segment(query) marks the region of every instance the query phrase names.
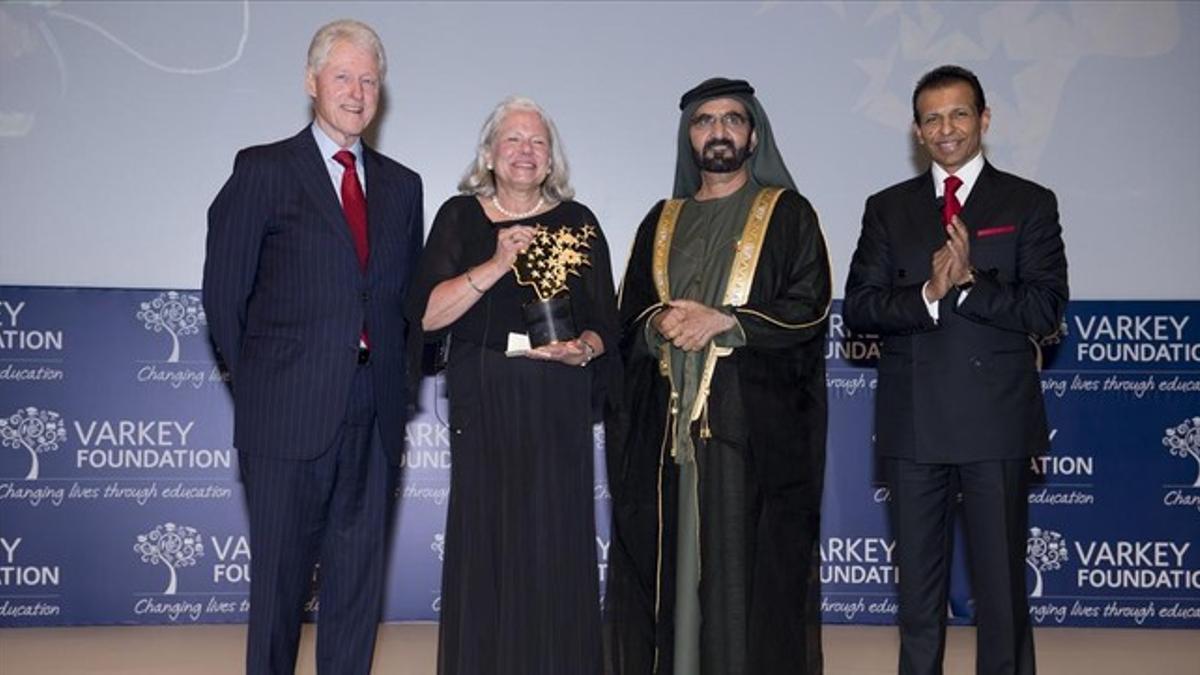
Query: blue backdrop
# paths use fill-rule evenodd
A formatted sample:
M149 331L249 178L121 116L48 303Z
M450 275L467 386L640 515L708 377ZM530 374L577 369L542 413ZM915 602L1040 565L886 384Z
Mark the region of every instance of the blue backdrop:
M249 550L232 434L231 402L211 355L198 292L4 287L0 296L0 626L245 622L248 610ZM1052 452L1029 463L1033 481L1027 566L1033 619L1042 625L1200 627L1200 302L1084 301L1071 303L1060 337L1043 346L1042 380L1051 422ZM835 305L827 346L830 431L822 543L824 620L833 623L891 623L896 615L894 548L886 523L887 486L875 477L870 442L877 343L869 336L846 335ZM399 515L392 542L385 620L437 620L450 454L441 381L430 378L421 390L422 413L409 424L403 483L397 489ZM603 474L603 433L597 428L597 550L602 581L608 564L608 493ZM969 622L972 611L960 548L949 611L955 622Z

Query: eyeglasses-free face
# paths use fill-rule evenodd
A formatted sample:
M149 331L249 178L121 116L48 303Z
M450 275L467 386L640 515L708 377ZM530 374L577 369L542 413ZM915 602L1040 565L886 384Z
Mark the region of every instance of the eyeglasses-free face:
M744 114L734 111L724 113L719 116L709 113L698 113L693 116L690 121L690 126L694 129L707 130L719 123L726 128L733 130L740 130L745 128L749 125L749 120Z

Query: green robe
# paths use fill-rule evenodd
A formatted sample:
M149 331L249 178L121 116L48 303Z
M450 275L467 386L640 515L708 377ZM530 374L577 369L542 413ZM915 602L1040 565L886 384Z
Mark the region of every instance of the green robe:
M674 452L680 471L676 570L674 663L676 675L700 675L701 608L699 586L701 570L699 478L689 412L693 409L705 361L705 351L687 352L670 346L669 351L673 389L680 394L678 405L681 412L675 419ZM749 211L760 186L752 180L733 194L719 199L704 201L688 200L681 210L672 241L668 274L673 298L693 300L711 307L722 306L734 251ZM720 347L737 347L744 344L746 338L738 325L714 339ZM657 353L666 340L647 323L644 332L651 350Z
M656 206L641 224L621 290L622 352L627 365L622 404L609 418L609 474L614 508L608 603L614 672L626 675L665 673L715 675L791 673L821 671L817 548L824 463L826 412L823 347L831 290L828 257L815 213L804 198L789 190L780 198L770 222L747 303L731 310L740 325L718 338L718 345L733 347L733 353L717 361L705 418L712 437L700 438L698 422L676 428L674 443L670 426L671 385L659 370L656 334L647 324L659 300L652 279L653 240L662 205ZM751 185L724 199L684 205L672 242L669 273L671 295L720 307L734 247L758 186ZM703 353L687 355L672 348L671 359L675 388L686 399L702 369ZM694 462L684 446L681 465L670 453L682 445L694 447Z

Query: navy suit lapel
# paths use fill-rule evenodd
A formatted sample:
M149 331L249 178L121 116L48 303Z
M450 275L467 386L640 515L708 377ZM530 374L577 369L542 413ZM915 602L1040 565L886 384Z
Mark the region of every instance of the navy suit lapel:
M295 137L292 147L292 162L298 173L305 191L316 206L325 223L333 228L354 256L354 244L337 195L334 190L326 167L310 128L306 128Z
M383 173L383 164L378 154L364 143L363 149L367 188L366 198L367 208L369 253L367 272L368 278L379 274L382 254L392 246L389 237L397 235L395 228L389 228L387 223L391 222L390 201L395 196L387 194Z
M931 172L927 170L912 182L910 197L907 201L908 207L908 217L913 228L915 239L931 252L937 249L944 243L946 236L941 223L941 216L935 196Z
M964 205L960 216L974 239L976 231L988 226L990 215L997 213L995 205L1000 196L1000 192L997 188L995 170L989 163L985 162L984 166Z

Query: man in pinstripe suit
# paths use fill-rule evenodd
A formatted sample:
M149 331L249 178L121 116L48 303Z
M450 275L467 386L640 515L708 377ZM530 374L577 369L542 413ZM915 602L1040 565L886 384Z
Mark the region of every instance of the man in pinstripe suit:
M293 673L301 622L315 563L320 563L318 672L328 674L369 673L383 594L386 532L399 456L403 449L406 404L404 294L423 242L422 191L420 176L362 143L361 136L376 112L387 60L377 34L365 24L343 19L320 28L309 47L306 88L313 101L314 123L289 139L240 151L232 174L210 207L203 297L213 339L230 374L235 410L234 439L247 500L252 558L247 673Z

